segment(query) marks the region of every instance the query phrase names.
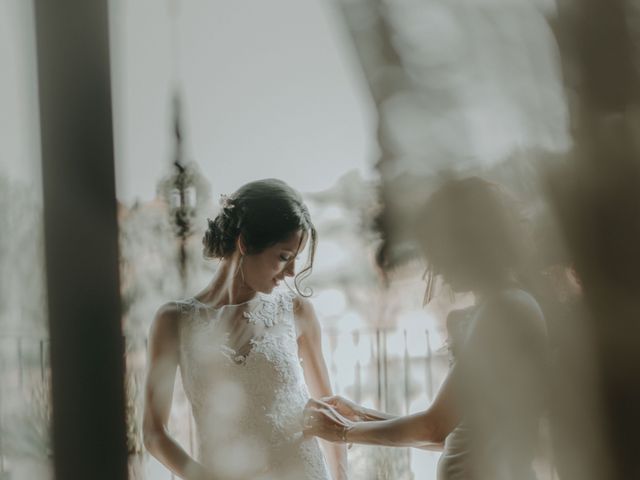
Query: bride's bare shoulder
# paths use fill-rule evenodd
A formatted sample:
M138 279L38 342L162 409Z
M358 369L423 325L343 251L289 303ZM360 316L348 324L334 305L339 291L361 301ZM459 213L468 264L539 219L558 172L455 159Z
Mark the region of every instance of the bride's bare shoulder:
M296 315L300 315L309 314L313 312L313 306L309 299L305 298L298 294L292 295L293 310Z
M314 309L312 302L308 299L297 294L293 299L293 307L294 317L297 329L300 334L318 334L321 329L320 324Z
M159 336L163 337L169 335L174 336L178 331L179 322L185 307L181 302L172 301L165 303L158 308L156 312L150 328L149 337L151 338L155 338Z

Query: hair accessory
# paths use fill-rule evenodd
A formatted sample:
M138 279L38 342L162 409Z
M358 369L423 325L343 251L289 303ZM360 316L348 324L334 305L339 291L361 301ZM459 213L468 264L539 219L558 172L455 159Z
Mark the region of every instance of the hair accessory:
M235 206L231 197L225 194L221 194L219 200L219 204L223 209L228 210L233 209Z

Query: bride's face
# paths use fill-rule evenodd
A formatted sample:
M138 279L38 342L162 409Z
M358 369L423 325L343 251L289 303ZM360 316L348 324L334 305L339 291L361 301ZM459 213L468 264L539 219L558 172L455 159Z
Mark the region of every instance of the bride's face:
M256 254L249 254L244 257L242 268L242 272L245 282L252 290L264 293L269 293L282 282L285 277L291 277L295 275L296 257L305 247L308 237L307 233L303 231L297 231L292 234L285 240L265 249L261 252Z

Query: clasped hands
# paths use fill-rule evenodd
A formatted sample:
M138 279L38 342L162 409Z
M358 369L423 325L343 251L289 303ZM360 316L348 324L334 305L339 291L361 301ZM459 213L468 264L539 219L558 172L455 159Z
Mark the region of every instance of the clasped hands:
M358 405L340 396L334 396L330 397L326 397L320 400L312 399L308 401L304 411L304 431L305 435L316 436L332 442L348 443L347 434L354 426L356 422L362 420L362 414Z

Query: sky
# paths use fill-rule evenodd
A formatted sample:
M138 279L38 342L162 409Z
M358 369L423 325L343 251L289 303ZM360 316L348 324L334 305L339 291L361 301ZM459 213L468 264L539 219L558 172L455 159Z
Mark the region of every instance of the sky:
M25 182L40 182L40 144L37 96L37 83L35 59L35 37L32 2L17 0L0 0L0 140L2 147L0 151L0 172L10 178Z
M113 113L117 195L120 202L149 201L155 196L156 183L169 168L173 150L171 127L171 95L176 84L183 98L187 158L196 162L211 183L213 194L230 193L249 180L278 176L303 192L328 189L344 173L355 168L365 176L371 175L373 108L349 41L331 3L320 0L220 1L110 0ZM21 0L0 0L0 62L4 66L0 81L0 129L3 148L0 165L7 176L31 183L40 181L40 171L33 3Z
M370 173L371 157L372 106L360 71L339 19L328 3L321 0L203 1L111 0L111 31L117 194L122 201L153 198L157 179L167 169L172 158L171 113L172 85L177 84L183 98L187 156L198 164L212 186L213 194L230 193L246 182L258 178L279 177L304 192L328 189L344 172L356 168L365 176Z

